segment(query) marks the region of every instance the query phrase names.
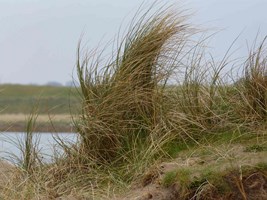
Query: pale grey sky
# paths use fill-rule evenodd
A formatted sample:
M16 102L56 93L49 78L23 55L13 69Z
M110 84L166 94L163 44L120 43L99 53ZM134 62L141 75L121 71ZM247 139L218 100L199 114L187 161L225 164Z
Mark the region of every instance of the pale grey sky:
M84 33L83 37L87 44L88 48L94 48L100 40L109 40L113 39L119 29L121 24L126 24L144 0L137 0L133 1L127 0L44 0L0 0L0 83L17 83L26 84L31 83L44 84L51 81L57 81L64 84L72 78L75 62L77 43L82 33ZM184 9L186 8L195 13L191 20L194 24L198 24L203 27L210 28L224 29L214 37L210 44L211 47L216 47L214 51L218 54L225 52L235 38L243 31L235 47L240 47L240 55L247 53L246 44L246 38L251 44L260 28L260 38L267 34L267 0L189 0L185 1L173 0L168 0L164 2L176 3L178 8L181 1ZM153 2L153 0L148 0L145 2Z

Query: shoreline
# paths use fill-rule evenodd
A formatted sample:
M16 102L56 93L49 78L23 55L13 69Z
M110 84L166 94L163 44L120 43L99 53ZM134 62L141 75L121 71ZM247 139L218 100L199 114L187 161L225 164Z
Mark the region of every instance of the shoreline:
M65 124L60 124L54 123L53 125L49 124L37 124L36 127L33 128L33 132L51 133L62 132L67 133L71 133L75 132L73 127L71 125ZM0 121L0 133L3 132L26 132L26 127L25 123L20 123L6 124L2 124Z
M58 132L73 133L75 129L73 126L72 120L70 115L64 114L59 114L57 115L38 115L36 119L35 126L33 129L33 132L41 132L54 133ZM0 133L3 132L25 132L27 128L27 115L25 114L0 114Z

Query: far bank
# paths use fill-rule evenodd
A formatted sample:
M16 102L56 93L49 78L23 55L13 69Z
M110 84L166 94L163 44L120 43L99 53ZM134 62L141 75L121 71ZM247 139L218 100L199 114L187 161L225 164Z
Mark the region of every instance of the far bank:
M66 114L48 115L43 114L37 116L36 121L34 128L34 131L37 132L74 132L71 116ZM29 115L18 113L20 114L0 114L0 132L25 132L28 121L28 119Z

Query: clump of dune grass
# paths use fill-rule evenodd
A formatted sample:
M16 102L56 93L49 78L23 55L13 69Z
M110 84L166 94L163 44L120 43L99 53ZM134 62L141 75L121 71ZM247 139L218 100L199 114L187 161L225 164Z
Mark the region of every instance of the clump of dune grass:
M87 55L82 60L80 47L78 50L78 55L77 66L79 82L82 90L83 104L83 114L76 123L77 131L81 137L81 141L79 149L81 155L86 155L86 157L101 163L108 163L122 159L121 155L125 155L125 151L137 151L139 145L143 145L147 142L151 145L153 141L163 136L170 131L164 124L166 121L164 114L163 100L165 87L165 83L168 79L172 69L176 65L177 59L171 61L168 54L175 50L177 54L181 52L186 38L190 35L189 26L185 23L183 18L175 15L167 10L161 10L151 16L144 15L136 24L132 26L126 35L122 40L117 51L107 64L103 66L99 65L101 57L97 57L92 63L92 55Z
M166 7L152 12L154 4L137 19L132 22L126 35L118 42L118 46L111 54L106 63L102 62L102 53L97 55L97 51L84 52L80 43L78 47L76 64L82 101L82 113L74 120L75 127L80 139L77 144L70 145L61 140L57 141L63 148L65 153L64 157L58 159L47 167L43 165L41 170L35 169L34 179L24 184L21 190L34 187L35 192L51 193L53 198L76 192L73 190L81 190L90 197L96 193L99 196L111 197L114 189L127 188L130 183L139 177L146 169L150 167L161 157L166 155L162 147L167 143L175 138L177 134L171 125L168 113L173 108L165 101L169 99L166 89L167 83L172 74L179 70L183 57L187 54L190 44L188 38L196 32L186 22L186 16L181 13L176 14ZM31 159L27 156L31 149L29 148L25 150L26 155L25 159L26 163L25 168L29 168Z
M236 111L239 116L242 120L250 123L261 122L266 120L267 114L267 98L266 94L267 86L267 78L266 80L267 71L266 46L265 48L266 36L259 45L257 48L255 41L254 47L250 49L249 55L244 65L242 77L240 79L236 84L236 89L238 94L236 98L235 96L236 102Z
M39 140L37 135L34 136L35 132L36 125L36 121L38 117L38 110L36 106L32 110L31 114L27 117L25 125L25 132L22 138L17 138L17 141L10 139L14 146L18 148L20 155L16 155L10 154L10 166L6 166L11 169L6 169L6 176L8 177L6 183L1 183L0 196L1 199L17 199L22 196L26 199L32 199L38 195L37 193L39 184L35 184L42 180L38 178L41 175L43 163L39 149Z
M180 69L183 58L187 55L190 50L191 41L187 39L196 32L185 21L186 17L180 13L176 14L169 9L162 8L151 14L148 10L136 22L131 24L128 31L107 62L103 64L102 54L96 55L97 51L89 52L82 51L81 42L78 47L76 64L81 92L81 97L83 102L81 115L75 121L75 126L80 138L79 142L70 147L61 142L65 150L66 158L59 162L63 170L55 170L51 176L62 177L51 184L58 185L61 181L63 188L72 188L69 186L78 182L82 187L90 183L94 188L103 185L115 185L119 187L125 187L156 162L158 158L166 155L162 147L177 136L176 131L172 125L169 113L172 109L168 101L169 97L167 84L171 76Z
M205 44L205 38L196 43L183 61L183 71L179 73L175 76L176 83L172 86L168 92L170 94L169 99L169 104L172 108L170 113L171 117L169 117L171 124L175 130L184 139L189 138L196 142L198 138L206 134L214 133L222 130L229 126L229 117L230 113L229 104L227 97L227 84L223 79L225 75L221 72L229 65L229 52L226 53L222 60L218 62L208 53Z
M21 149L21 151L23 154L23 158L21 162L22 167L27 173L31 173L31 172L35 166L36 167L40 162L40 161L38 153L38 139L35 141L34 142L33 134L37 117L38 117L38 115L33 113L33 114L30 115L27 121L26 127L26 131L24 140L24 144L21 146L25 149Z
M38 135L35 131L36 125L36 121L38 117L38 109L34 108L29 116L27 117L25 125L25 132L24 132L22 137L20 138L8 138L7 141L17 147L21 155L16 155L8 153L10 158L9 161L20 168L24 173L29 175L34 171L35 167L39 166L42 162L41 156L38 148L39 144L39 140Z
M169 156L164 147L174 139L186 137L195 140L196 133L201 137L202 132L218 126L222 126L227 114L223 113L221 108L224 104L223 91L223 84L220 74L222 70L227 64L226 56L220 63L215 63L212 57L209 62L204 55L204 50L203 42L195 42L189 38L197 32L185 22L186 17L180 13L175 14L168 9L160 9L151 15L147 12L136 22L131 24L127 33L108 59L103 58L103 51L84 52L80 42L77 51L77 68L79 85L81 89L82 109L81 115L74 121L75 127L80 138L79 142L71 146L65 145L63 140L59 142L64 149L66 157L57 163L61 168L54 168L50 176L61 178L51 182L52 187L60 187L60 190L69 189L73 185L78 185L82 188L87 188L88 182L96 190L104 186L124 188L164 156ZM172 87L173 78L177 78L180 84Z

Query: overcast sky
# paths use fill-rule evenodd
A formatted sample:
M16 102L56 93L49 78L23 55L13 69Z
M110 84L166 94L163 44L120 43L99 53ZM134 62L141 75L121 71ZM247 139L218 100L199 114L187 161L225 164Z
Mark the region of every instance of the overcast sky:
M137 0L133 1L127 0L30 0L0 0L0 83L43 84L52 81L56 81L64 84L68 81L72 80L72 76L74 69L77 44L82 33L89 49L95 47L101 39L103 41L113 39L119 29L121 24L126 24L144 0ZM260 31L260 38L267 34L267 0L183 0L182 3L183 8L190 9L194 14L191 21L194 23L210 29L221 30L210 43L210 47L216 47L215 52L218 54L225 52L235 38L242 32L242 34L236 44L236 48L240 48L240 55L247 53L246 42L252 43L259 29ZM169 0L168 2L174 2L179 6L179 0Z

